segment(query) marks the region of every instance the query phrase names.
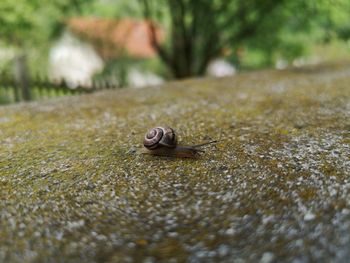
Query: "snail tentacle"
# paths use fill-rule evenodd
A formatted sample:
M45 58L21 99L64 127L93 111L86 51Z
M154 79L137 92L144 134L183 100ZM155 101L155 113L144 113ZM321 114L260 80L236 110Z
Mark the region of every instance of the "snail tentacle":
M217 143L218 141L219 140L215 140L211 141L195 145L191 146L195 148L200 148L200 147L209 145L210 144Z

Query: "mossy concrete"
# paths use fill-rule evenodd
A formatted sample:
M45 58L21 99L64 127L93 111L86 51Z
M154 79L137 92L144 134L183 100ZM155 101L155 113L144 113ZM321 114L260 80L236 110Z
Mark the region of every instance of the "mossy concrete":
M350 256L350 64L342 64L281 71L272 70L239 74L231 78L192 80L169 83L161 87L152 87L140 90L127 89L4 107L0 107L0 262L208 262L213 261L234 262L345 262ZM182 144L200 143L208 140L219 139L219 144L205 148L207 152L197 159L174 159L141 155L142 139L147 129L162 124L171 125L177 132Z

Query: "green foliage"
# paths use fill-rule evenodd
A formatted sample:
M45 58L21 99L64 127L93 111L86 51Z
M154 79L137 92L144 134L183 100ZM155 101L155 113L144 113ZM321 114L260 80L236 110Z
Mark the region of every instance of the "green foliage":
M124 56L114 60L107 61L103 71L95 75L94 78L97 80L104 80L113 77L117 80L120 87L124 87L128 85L128 79L127 81L128 73L128 72L131 66L135 63L131 58Z
M110 18L115 19L126 17L143 17L139 11L139 7L138 0L119 0L99 1L91 1L91 4L85 5L83 11L82 9L82 14L86 16L90 16L92 15L98 17Z
M167 44L158 48L159 54L174 76L179 78L194 75L202 75L208 63L213 58L223 56L223 50L231 50L231 60L239 67L242 59L239 54L240 50L244 50L245 55L253 59L252 64L264 66L271 65L276 57L282 57L287 60L291 60L305 53L311 46L320 41L326 42L337 37L348 38L350 31L349 23L350 19L350 3L345 0L312 0L308 1L300 0L291 1L283 0L269 0L265 1L251 0L242 1L236 0L229 1L219 0L212 1L200 0L172 0L161 2L154 0L139 0L143 5L145 17L155 19L161 23L167 23L166 27L169 33Z
M35 23L35 16L33 15L38 6L38 1L32 1L18 0L15 4L10 0L4 0L0 2L0 24L2 25L0 28L1 39L6 42L10 42L13 44L21 44L24 40L29 38L29 33L30 29L34 27Z
M161 76L167 76L167 71L166 71L158 58L144 60L142 59L134 59L128 56L122 56L117 59L110 60L105 62L106 63L103 71L95 75L93 79L100 80L111 80L112 82L117 80L119 87L125 87L130 85L128 75L132 69L136 69L142 72L151 72Z
M0 3L0 41L2 44L12 48L16 54L26 52L29 58L29 67L33 72L41 71L45 71L47 63L47 51L50 47L51 41L60 35L61 31L64 27L64 23L67 17L81 13L84 8L95 0L76 0L72 1L68 0L16 0L15 2L11 0L2 0ZM0 71L9 71L8 62L4 62L0 67Z
M268 0L264 1L254 0L211 0L169 0L165 1L153 0L111 0L107 1L91 0L15 0L0 0L0 42L18 49L25 49L29 54L31 68L46 68L47 58L47 52L53 40L60 36L67 19L72 16L94 16L111 18L134 17L139 18L143 17L152 19L158 22L167 34L167 42L156 45L160 59L166 67L161 68L158 63L141 63L161 71L164 75L179 78L204 74L207 65L213 58L225 56L238 67L248 68L271 66L278 57L290 61L308 52L316 45L320 43L332 43L335 39L350 40L350 2L346 0ZM113 71L117 67L127 68L136 61L122 60L109 63L106 72ZM2 62L1 68L8 67L8 63Z

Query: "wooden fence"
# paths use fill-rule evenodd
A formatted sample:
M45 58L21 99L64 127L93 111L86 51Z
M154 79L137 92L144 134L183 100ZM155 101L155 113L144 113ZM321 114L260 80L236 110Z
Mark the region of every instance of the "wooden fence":
M99 90L108 89L115 89L120 87L112 82L108 80L94 80L90 86L79 85L73 88L71 87L63 80L52 81L48 77L38 76L31 78L27 85L22 85L16 81L13 77L6 75L0 75L0 104L14 103L15 102L37 100L53 97L78 94L91 93Z

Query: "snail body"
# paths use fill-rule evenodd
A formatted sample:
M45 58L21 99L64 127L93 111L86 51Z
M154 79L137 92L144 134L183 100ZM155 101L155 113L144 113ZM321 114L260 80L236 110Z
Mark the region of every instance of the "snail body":
M157 127L149 130L145 135L144 139L143 144L146 149L142 153L161 156L175 157L190 158L194 158L198 157L201 152L204 152L200 147L217 142L215 141L211 141L203 144L184 146L186 145L177 145L177 137L174 130L169 127Z

